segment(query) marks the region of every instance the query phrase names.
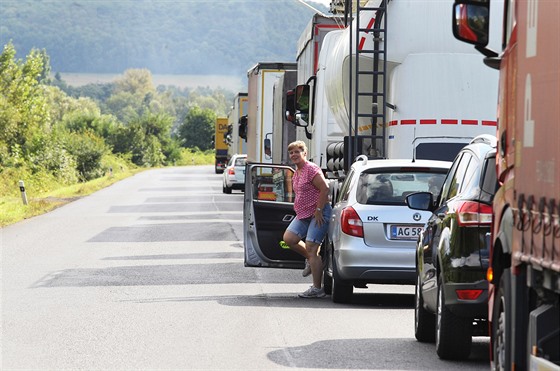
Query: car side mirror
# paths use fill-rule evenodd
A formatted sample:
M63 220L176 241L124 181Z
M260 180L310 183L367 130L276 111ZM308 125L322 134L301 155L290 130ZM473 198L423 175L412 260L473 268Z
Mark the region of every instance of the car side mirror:
M406 203L410 209L428 211L434 211L434 203L433 194L430 192L417 192L406 196Z

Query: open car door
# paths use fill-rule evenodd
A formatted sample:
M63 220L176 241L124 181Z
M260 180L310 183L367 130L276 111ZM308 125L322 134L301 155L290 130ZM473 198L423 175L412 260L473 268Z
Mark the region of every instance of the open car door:
M260 163L249 163L246 165L243 219L244 237L244 264L248 267L263 267L300 269L304 268L304 257L289 249L285 249L280 246L285 229L296 216L293 208L294 194L292 188L292 177L295 171L290 166Z

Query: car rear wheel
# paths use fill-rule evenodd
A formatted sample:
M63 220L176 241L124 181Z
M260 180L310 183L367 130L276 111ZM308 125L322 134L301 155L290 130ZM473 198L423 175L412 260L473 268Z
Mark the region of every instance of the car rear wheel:
M226 186L228 185L223 184L223 193L227 194L231 194L232 192L232 188L228 187Z
M336 303L350 303L352 299L353 290L353 286L351 282L346 280L341 279L336 266L336 261L333 256L333 260L332 292L332 301Z
M459 317L453 314L445 304L445 300L442 277L441 276L438 283L437 306L436 341L436 353L441 359L458 360L466 359L470 354L472 339L472 321L468 318Z
M415 290L415 336L418 341L423 342L434 342L436 334L436 316L425 309L422 292L420 285L420 277L417 273L417 280Z

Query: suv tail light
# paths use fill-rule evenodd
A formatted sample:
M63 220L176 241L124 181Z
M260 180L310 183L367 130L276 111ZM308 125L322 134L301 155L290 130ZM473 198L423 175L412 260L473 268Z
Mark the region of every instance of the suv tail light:
M228 174L231 175L235 175L235 169L232 167L231 166L228 170Z
M473 201L466 201L459 204L457 208L458 222L459 226L486 225L491 225L492 219L492 206Z
M479 289L463 289L459 290L456 290L456 292L458 299L463 300L474 300L478 299L483 292L483 290Z
M358 237L364 237L363 229L363 225L362 221L355 210L351 207L347 207L342 211L341 216L341 228L343 233L353 236Z

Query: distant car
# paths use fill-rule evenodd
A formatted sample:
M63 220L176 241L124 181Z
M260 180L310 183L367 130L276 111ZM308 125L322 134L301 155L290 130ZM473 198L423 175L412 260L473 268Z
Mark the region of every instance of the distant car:
M464 359L469 356L472 342L472 336L488 336L487 317L488 284L486 278L489 257L485 238L490 232L492 217L492 202L497 186L495 166L496 148L496 137L488 135L482 135L475 138L459 152L447 176L439 198L427 192L412 194L407 197L407 203L411 209L431 212L432 216L420 234L416 249L415 338L422 342L436 342L436 352L441 359Z
M366 288L368 284L414 284L416 274L415 259L415 246L417 238L431 214L427 211L418 212L410 210L406 205L405 198L408 194L421 191L431 191L437 196L451 163L446 161L416 160L367 160L365 157L352 165L345 180L340 186L333 209L333 214L329 226L328 238L323 245L325 257L324 287L327 294L332 294L332 301L340 303L351 302L354 288Z
M232 189L244 190L245 184L245 167L247 159L247 154L234 154L229 161L223 173L223 193L231 194Z

